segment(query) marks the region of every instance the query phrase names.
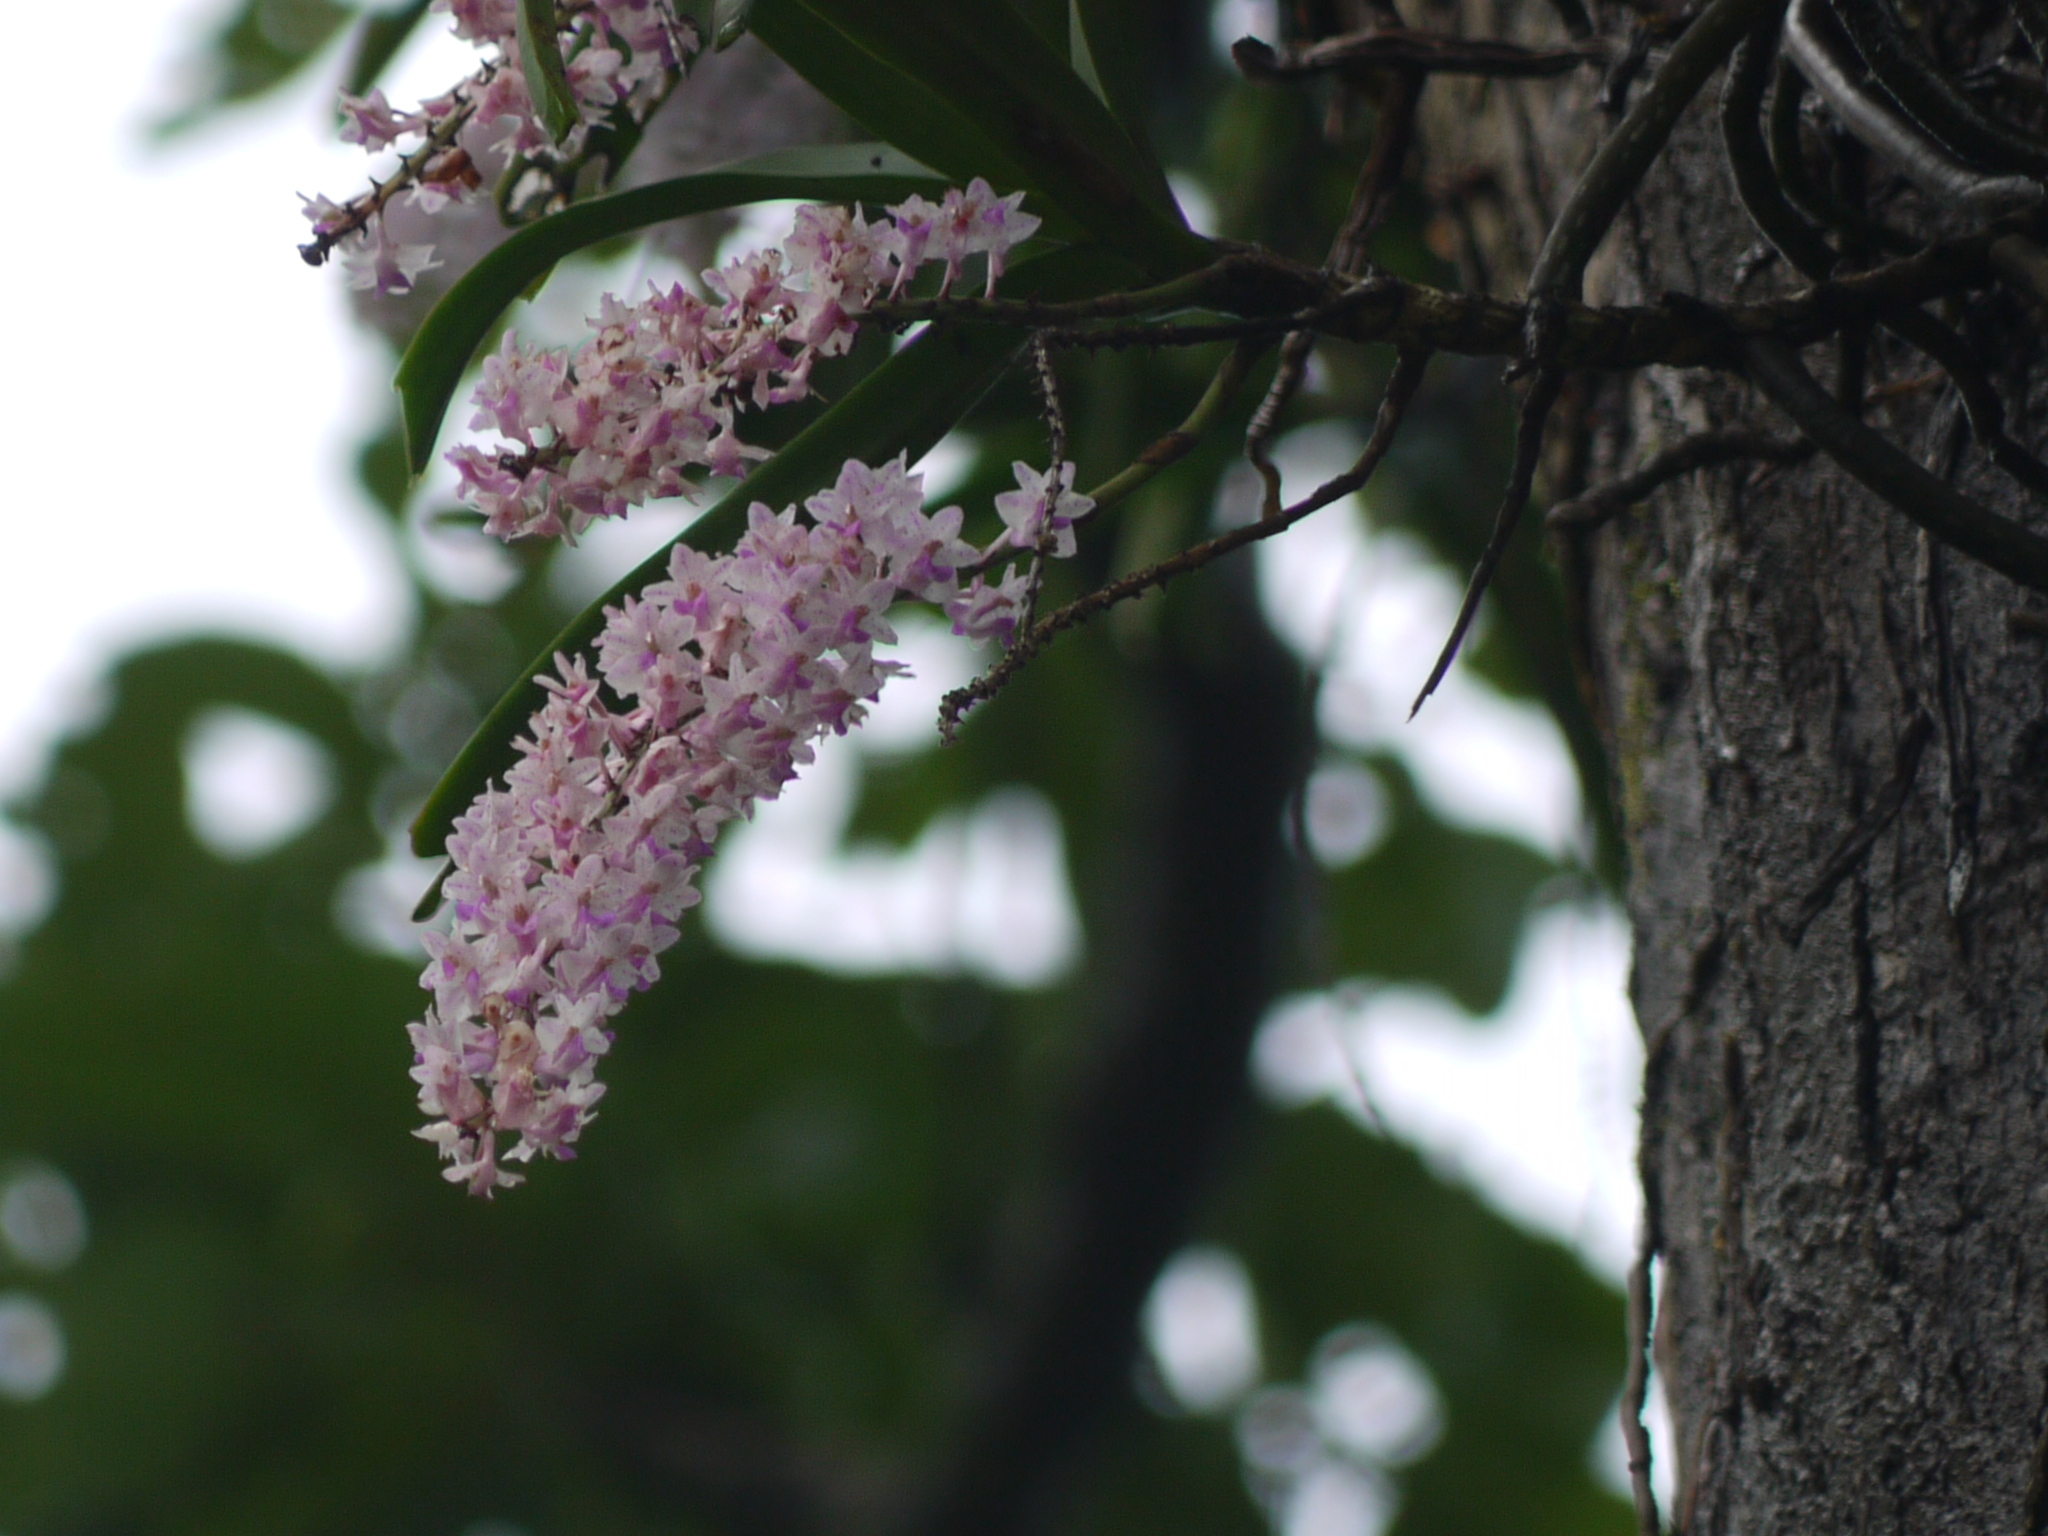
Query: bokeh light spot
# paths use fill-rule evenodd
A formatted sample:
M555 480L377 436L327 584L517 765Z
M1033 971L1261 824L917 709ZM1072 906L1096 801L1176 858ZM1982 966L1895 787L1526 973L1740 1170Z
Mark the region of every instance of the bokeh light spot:
M40 1399L55 1387L62 1376L67 1359L62 1327L52 1309L35 1297L19 1292L0 1295L0 1397L24 1403Z
M1389 824L1385 791L1377 775L1359 763L1340 761L1320 767L1311 774L1304 789L1303 817L1309 849L1326 868L1339 869L1355 864L1374 850L1385 837Z
M30 1267L53 1272L67 1267L81 1256L88 1239L88 1225L83 1202L71 1181L55 1168L35 1163L14 1171L0 1187L0 1237L15 1260Z
M1397 1504L1388 1484L1369 1470L1334 1460L1318 1463L1294 1485L1281 1518L1282 1536L1379 1536L1391 1523Z
M1361 1323L1336 1330L1318 1346L1311 1369L1310 1392L1315 1422L1326 1440L1343 1451L1385 1465L1400 1466L1418 1459L1434 1447L1444 1428L1441 1399L1427 1369L1385 1329Z
M314 823L333 801L334 773L327 751L304 731L257 712L235 707L215 707L199 714L186 738L183 755L186 812L195 838L214 855L233 862L258 857L279 847Z
M1143 1334L1164 1382L1176 1401L1191 1413L1210 1413L1229 1407L1257 1382L1262 1368L1254 1290L1245 1266L1233 1253L1215 1247L1194 1247L1177 1254L1160 1273L1147 1300L1142 1317Z

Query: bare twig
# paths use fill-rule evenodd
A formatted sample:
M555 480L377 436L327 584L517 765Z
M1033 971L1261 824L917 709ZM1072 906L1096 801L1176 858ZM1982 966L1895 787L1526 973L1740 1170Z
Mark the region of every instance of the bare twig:
M1639 21L1633 27L1625 51L1610 67L1603 81L1599 99L1600 108L1611 116L1619 116L1625 112L1630 91L1647 63L1652 39L1651 29Z
M1548 418L1563 383L1563 373L1553 366L1540 366L1523 402L1518 421L1514 459L1492 533L1474 569L1450 633L1428 677L1410 709L1411 719L1441 682L1451 666L1518 523L1529 496Z
M2006 432L2004 404L1965 339L1925 311L1911 308L1884 318L1886 328L1934 361L1957 388L1972 434L2000 469L2038 496L2048 497L2048 465L2044 465Z
M310 266L321 266L344 240L366 229L393 199L416 185L429 170L442 169L449 176L476 175L467 155L454 141L475 113L477 97L497 71L498 65L492 60L483 64L468 83L474 87L454 109L434 125L418 148L403 157L391 176L343 205L345 217L332 228L318 232L312 240L297 247L302 259Z
M1333 242L1323 270L1338 277L1350 277L1362 268L1371 236L1385 217L1412 145L1424 77L1419 69L1408 65L1389 72L1371 148L1360 169L1347 215ZM1248 428L1244 453L1263 481L1262 515L1269 518L1281 513L1282 479L1267 450L1283 411L1301 387L1315 342L1314 326L1305 325L1289 334L1282 344L1278 369Z
M1314 512L1358 490L1367 483L1390 448L1427 369L1428 354L1404 351L1397 359L1366 446L1350 471L1329 481L1294 506L1235 529L1091 592L1049 615L1026 632L988 673L944 698L940 712L941 738L950 743L965 712L994 695L1055 636L1102 611L1204 566L1229 553L1286 530Z
M928 299L902 299L878 303L852 315L851 319L901 327L927 320L1023 325L1039 328L1099 319L1124 318L1216 302L1232 292L1234 281L1257 278L1287 264L1265 254L1242 248L1225 251L1210 265L1154 286L1078 300L1057 302L952 296Z
M1776 53L1780 22L1777 10L1762 15L1734 53L1724 83L1719 113L1724 148L1741 203L1760 232L1794 268L1813 281L1823 280L1833 272L1838 257L1821 232L1802 217L1788 199L1769 154L1761 122L1762 98Z
M1272 518L1281 512L1282 480L1268 450L1282 411L1299 390L1316 339L1313 330L1301 329L1290 332L1283 341L1275 377L1253 416L1246 434L1244 454L1263 481L1262 517Z
M1720 106L1723 141L1740 197L1757 226L1788 261L1812 280L1824 280L1833 270L1838 257L1823 237L1789 203L1766 151L1758 116L1773 40L1766 17L1737 50L1730 67ZM1883 325L1938 364L1956 385L1975 437L2000 468L2038 495L2048 496L2048 469L2005 432L2003 404L1963 338L1920 309L1904 309L1883 317ZM2040 249L2016 234L1993 243L1989 258L1999 269Z
M1249 36L1232 44L1232 57L1248 79L1278 81L1332 71L1353 77L1390 68L1411 72L1535 79L1559 75L1604 57L1600 48L1589 46L1537 50L1499 41L1449 36L1399 27L1382 27L1323 39L1306 45L1274 47Z
M1031 348L1035 382L1040 395L1043 416L1048 431L1050 455L1056 470L1067 458L1068 429L1056 372L1045 336L1034 336Z
M1225 341L1272 338L1297 329L1312 328L1324 311L1310 310L1291 315L1205 322L1143 322L1087 327L1049 327L1037 332L1051 345L1085 351L1114 351L1140 347L1150 349L1195 347Z
M1048 433L1051 476L1046 485L1047 505L1040 544L1032 553L1018 625L1019 633L1028 632L1035 620L1043 579L1046 549L1060 497L1059 482L1066 463L1068 431L1054 361L1042 332L1032 338L1031 351L1035 380Z
M1483 295L1453 292L1380 274L1358 282L1262 251L1240 247L1197 272L1154 288L1070 303L953 298L875 306L864 318L903 325L920 319L1037 329L1097 319L1124 318L1199 305L1246 317L1285 317L1285 324L1342 340L1472 356L1521 356L1530 306ZM1797 348L1932 300L1985 286L1997 278L1988 253L2000 239L2034 230L2037 217L2002 220L1860 273L1845 274L1788 297L1719 307L1669 294L1658 304L1598 306L1558 300L1554 360L1561 368L1615 370L1648 366L1744 368L1744 338L1767 335ZM1236 339L1234 331L1202 334L1199 340Z
M1389 212L1414 140L1417 114L1426 77L1417 69L1402 68L1388 71L1370 152L1361 166L1346 219L1332 245L1327 268L1340 275L1353 276L1364 270L1370 241Z
M1602 525L1618 512L1644 500L1661 487L1691 472L1746 460L1759 460L1775 464L1794 464L1812 455L1815 444L1803 439L1781 439L1750 431L1699 433L1659 453L1631 474L1552 507L1545 520L1549 526L1588 529Z
M1807 164L1801 129L1801 105L1808 83L1792 61L1780 53L1767 123L1771 157L1781 186L1792 205L1815 223L1841 232L1865 248L1903 254L1917 249L1922 242L1843 202L1824 182L1814 179Z

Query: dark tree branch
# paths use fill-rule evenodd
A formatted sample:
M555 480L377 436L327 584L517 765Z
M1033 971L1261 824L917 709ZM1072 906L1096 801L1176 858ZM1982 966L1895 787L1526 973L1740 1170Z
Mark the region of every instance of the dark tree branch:
M1921 242L1860 211L1847 206L1809 172L1801 132L1801 104L1808 82L1789 58L1780 52L1768 121L1770 155L1780 184L1792 205L1813 223L1841 232L1865 248L1903 254L1916 250Z
M940 726L942 738L949 740L967 711L992 697L1055 636L1106 609L1201 568L1238 549L1286 530L1307 516L1365 486L1391 447L1427 369L1428 353L1404 352L1399 356L1380 405L1371 437L1351 470L1323 484L1301 502L1278 513L1240 527L1109 584L1061 608L1019 636L1015 645L987 674L947 696L941 705Z
M1816 445L1804 439L1781 439L1746 430L1697 434L1661 452L1630 474L1552 507L1545 520L1550 527L1589 529L1602 525L1619 512L1641 502L1668 483L1696 471L1746 460L1758 460L1775 464L1795 464L1812 455Z
M878 305L861 318L894 325L929 320L1042 329L1200 306L1258 320L1260 333L1306 328L1335 339L1473 356L1521 357L1531 307L1482 295L1457 293L1380 274L1356 282L1260 250L1236 249L1196 273L1157 288L1068 303L953 298ZM2035 231L2039 218L2019 215L1940 242L1881 266L1818 283L1800 294L1752 303L1714 306L1676 294L1653 306L1597 306L1556 299L1554 362L1566 371L1635 369L1652 365L1743 369L1745 338L1765 335L1802 348L1855 326L1881 321L1890 313L1988 285L2000 276L1990 254L1999 241ZM1244 332L1219 328L1189 339L1231 339Z
M1273 47L1254 37L1242 38L1232 45L1232 57L1247 78L1274 83L1332 71L1353 79L1389 68L1416 73L1435 73L1512 78L1537 78L1561 75L1604 56L1597 48L1586 46L1557 49L1532 49L1504 42L1439 35L1400 27L1384 27L1325 39L1305 45Z
M1259 475L1263 485L1261 517L1269 520L1281 515L1282 478L1268 451L1282 414L1301 386L1316 339L1313 330L1297 329L1289 332L1283 341L1276 375L1249 422L1244 449L1245 456Z
M1361 167L1345 220L1331 246L1324 271L1342 279L1355 276L1365 264L1370 240L1389 210L1414 139L1416 115L1425 81L1423 73L1412 66L1388 71L1371 149ZM1291 332L1282 344L1278 369L1248 428L1244 452L1263 482L1262 515L1270 519L1281 514L1283 487L1267 450L1283 411L1301 387L1316 340L1312 325Z
M1913 47L1885 0L1831 0L1831 11L1882 90L1948 151L1997 172L2038 178L2048 173L2048 145L1987 118ZM1799 0L1794 15L1808 10L1808 0Z
M1833 273L1838 257L1821 232L1802 218L1789 200L1769 156L1761 123L1762 97L1777 50L1778 10L1761 17L1733 55L1724 83L1719 113L1723 144L1739 198L1755 226L1794 269L1816 282Z
M2006 432L2004 405L1965 339L1925 311L1913 309L1885 317L1884 326L1937 364L1956 387L1973 435L1999 468L2038 496L2048 497L2048 465L2044 465Z
M1819 231L1804 221L1787 200L1767 154L1759 121L1761 97L1775 39L1766 19L1739 47L1729 70L1721 105L1722 138L1740 198L1756 226L1794 267L1816 282L1829 277L1838 258ZM2003 404L1963 338L1920 309L1906 309L1883 317L1885 327L1937 363L1954 383L1963 401L1973 434L2001 469L2038 495L2048 496L2048 469L2005 432Z
M1772 0L1713 0L1689 26L1620 123L1595 154L1551 228L1529 277L1530 293L1577 297L1584 269L1621 207L1660 153L1680 115Z
M1891 96L1868 89L1850 42L1838 32L1838 13L1831 13L1820 0L1794 0L1784 20L1784 47L1850 132L1891 161L1922 191L1941 201L1989 214L2040 202L2043 188L2023 174L1988 175L1959 159L1944 139L1925 131L1917 102L1910 117L1894 109ZM2023 169L2012 156L2001 154L1993 158L1975 156L2012 173ZM1887 92L1893 76L1880 75ZM1869 8L1882 13L1882 4Z
M1200 588L1199 640L1172 640L1161 663L1134 669L1129 805L1112 822L1130 842L1128 867L1144 874L1099 895L1088 925L1099 974L1082 995L1108 1000L1089 1035L1097 1049L1054 1136L1038 1242L1009 1294L995 1298L1004 1327L957 1422L948 1457L926 1502L898 1527L899 1536L1004 1536L1063 1527L1046 1503L1070 1466L1104 1441L1106 1423L1128 1399L1142 1303L1160 1268L1186 1235L1198 1201L1248 1109L1247 1051L1279 979L1280 908L1289 866L1279 829L1299 761L1312 750L1313 734L1294 669L1258 619L1246 581L1215 581Z
M1993 513L1936 476L1835 402L1809 374L1790 347L1776 339L1758 335L1747 342L1751 378L1817 443L1852 476L1934 536L2031 590L2048 593L2048 539Z

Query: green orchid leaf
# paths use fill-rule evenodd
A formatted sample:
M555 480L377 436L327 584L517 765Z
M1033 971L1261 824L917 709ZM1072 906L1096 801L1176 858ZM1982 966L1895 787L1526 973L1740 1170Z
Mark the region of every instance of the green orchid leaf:
M929 330L904 347L689 526L676 541L710 553L729 549L745 528L747 509L758 501L777 508L797 502L830 484L849 458L874 465L904 453L914 462L940 440L988 389L1025 343L1024 333L995 326ZM570 621L530 663L482 722L429 796L411 827L412 847L424 858L440 853L456 817L517 760L513 742L545 697L535 678L552 667L557 654L574 654L590 645L603 627L606 609L665 576L672 544L651 556ZM1005 286L1016 296L1056 300L1107 292L1137 275L1128 260L1097 248L1072 248L1020 263Z
M581 111L569 83L560 47L555 0L518 0L517 29L521 66L528 90L544 126L556 144L561 145L581 120Z
M358 12L333 0L246 0L242 4L223 8L232 12L200 45L189 73L192 84L167 114L152 121L150 133L160 139L170 139L212 119L223 108L262 97L293 79L319 56L333 38Z
M1108 106L1109 101L1096 66L1086 32L1081 23L1079 8L1073 0L1069 0L1068 13L1067 41L1071 67L1098 99Z
M1149 109L1149 88L1143 19L1126 0L1070 0L1070 46L1076 71L1088 82L1149 165L1157 164L1145 126Z
M1031 186L1028 170L967 114L927 91L792 0L753 0L748 29L799 74L868 131L935 169L951 184L961 184L979 174L1004 191ZM1058 238L1078 238L1084 231L1061 211L1033 199L1030 210L1046 219L1046 233Z
M872 131L961 181L980 174L1003 192L1021 188L1034 195L1029 207L1042 216L1057 211L1097 241L1131 255L1155 276L1184 272L1208 259L1207 245L1187 229L1157 163L1131 139L1068 61L1010 5L961 6L945 0L755 0L751 30L814 85Z
M1069 28L1070 0L1008 0L1011 7L1059 52L1066 53L1069 49Z
M944 183L935 173L884 144L851 144L785 150L580 203L515 233L476 264L435 307L414 336L396 372L410 467L416 475L426 467L448 408L474 354L505 311L562 258L603 241L686 215L785 198L885 202L940 189Z
M372 12L364 17L353 42L342 88L349 94L361 97L372 88L400 49L408 41L428 12L429 0L411 0L403 8L388 12Z

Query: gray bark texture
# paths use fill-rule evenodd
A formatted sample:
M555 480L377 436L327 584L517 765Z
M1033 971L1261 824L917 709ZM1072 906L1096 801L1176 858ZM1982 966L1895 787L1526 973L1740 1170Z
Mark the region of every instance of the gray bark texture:
M1568 551L1625 837L1636 953L1633 997L1648 1049L1642 1166L1659 1260L1654 1358L1676 1417L1679 1495L1665 1520L1692 1532L2038 1532L2048 1528L2041 1464L2048 1367L2048 953L2040 927L2048 885L2048 645L2023 591L1931 541L1823 460L1789 471L1739 466L1689 476ZM1800 286L1779 264L1757 265L1757 238L1734 195L1713 120L1715 83L1609 237L1587 286L1596 301L1641 301L1674 289L1717 300ZM1438 185L1485 164L1501 184L1478 248L1496 253L1495 291L1511 291L1546 216L1605 127L1591 77L1566 88L1437 84L1423 137ZM1790 426L1740 380L1654 371L1601 383L1576 428L1583 474L1606 478L1703 428ZM1953 392L1920 357L1879 336L1869 341L1864 420L1998 510L2039 528L2045 518L1969 444ZM2045 392L2026 383L2041 321L2008 294L1982 294L1949 314L1992 363L2021 442L2040 443ZM1458 20L1466 29L1547 41L1561 35L1543 6L1502 14L1478 0ZM1838 378L1843 356L1831 345L1806 355L1823 379ZM1602 30L1624 38L1629 18L1611 6Z

